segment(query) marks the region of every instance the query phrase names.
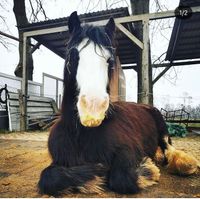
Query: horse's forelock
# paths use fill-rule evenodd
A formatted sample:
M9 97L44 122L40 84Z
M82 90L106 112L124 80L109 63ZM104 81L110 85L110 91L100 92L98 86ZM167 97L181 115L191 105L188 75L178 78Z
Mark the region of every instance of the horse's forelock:
M72 36L67 46L67 54L66 59L68 59L70 52L71 54L71 49L75 48L82 42L84 38L88 38L89 40L93 41L95 45L102 46L109 51L111 55L111 59L107 61L109 61L109 65L113 65L115 61L115 48L113 47L112 40L106 31L105 28L101 27L85 25L86 26L82 27L80 31L73 35Z

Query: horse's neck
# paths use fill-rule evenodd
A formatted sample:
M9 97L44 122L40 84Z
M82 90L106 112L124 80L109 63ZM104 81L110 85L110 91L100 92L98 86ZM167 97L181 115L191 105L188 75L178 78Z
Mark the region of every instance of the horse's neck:
M76 101L76 97L75 93L76 91L69 88L65 88L62 102L61 117L62 121L68 126L74 126L77 121L77 116Z

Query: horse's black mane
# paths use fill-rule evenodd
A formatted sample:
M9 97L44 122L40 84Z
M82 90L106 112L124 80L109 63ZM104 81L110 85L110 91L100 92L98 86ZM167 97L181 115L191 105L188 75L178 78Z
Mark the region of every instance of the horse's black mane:
M105 48L109 50L112 55L113 53L113 47L112 40L109 34L106 32L104 27L100 27L88 25L84 25L86 26L81 27L79 31L78 31L74 34L72 36L69 41L67 45L67 50L69 50L74 47L77 47L84 38L87 38L95 43L96 45L105 47Z

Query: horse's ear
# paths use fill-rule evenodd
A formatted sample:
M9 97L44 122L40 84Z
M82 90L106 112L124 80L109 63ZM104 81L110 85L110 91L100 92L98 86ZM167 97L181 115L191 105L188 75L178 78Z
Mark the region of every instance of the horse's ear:
M113 18L110 18L107 24L106 23L105 29L108 35L112 38L115 31L115 23Z
M77 14L77 11L76 11L72 13L69 18L68 23L69 32L70 34L73 33L73 32L78 30L78 28L79 30L81 26L80 25L80 20Z

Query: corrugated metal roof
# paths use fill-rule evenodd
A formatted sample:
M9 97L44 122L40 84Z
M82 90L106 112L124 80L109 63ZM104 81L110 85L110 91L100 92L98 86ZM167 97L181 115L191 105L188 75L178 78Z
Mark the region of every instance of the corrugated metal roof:
M200 13L193 13L191 17L186 19L182 19L176 18L175 21L167 52L166 59L166 60L171 61L176 61L180 60L193 59L200 58ZM200 0L181 0L180 3L181 6L189 6L191 7L196 6L200 6Z
M69 33L67 32L56 32L58 33L54 33L35 36L33 38L58 55L63 58L65 59L65 57L66 45L69 38ZM131 64L136 62L136 51L136 47L130 39L121 32L117 31L116 37L117 49L117 53L121 62L121 64ZM101 20L108 19L111 17L116 18L120 17L129 16L128 8L126 7L124 8L120 8L103 11L101 11L90 13L79 15L81 21L84 22L89 22ZM62 18L44 21L30 24L26 25L27 26L20 27L20 30L25 31L42 30L40 29L51 28L56 27L67 26L68 21L68 17L64 17L66 18ZM133 28L132 24L125 24L126 28L128 28L130 32L133 32Z

